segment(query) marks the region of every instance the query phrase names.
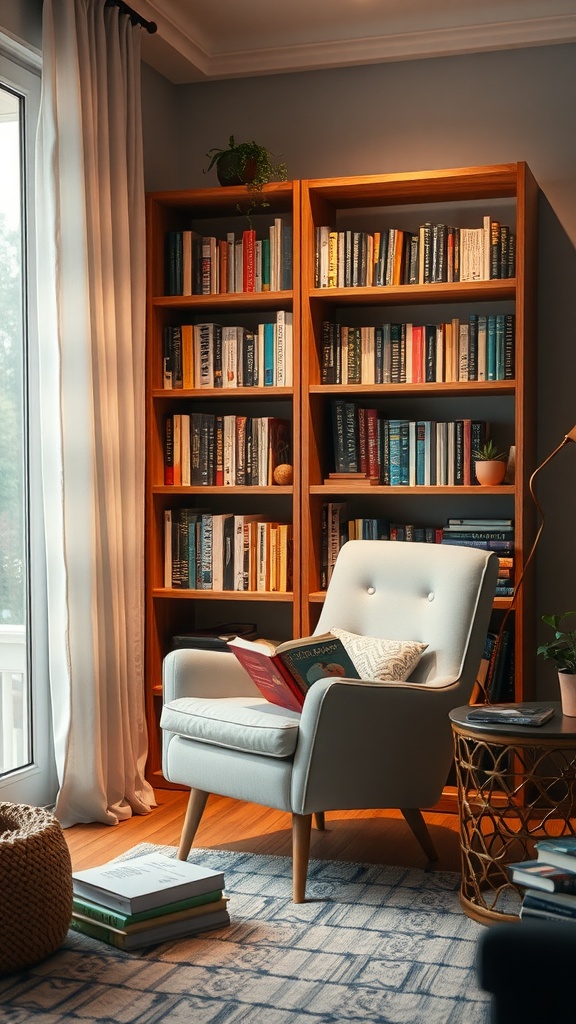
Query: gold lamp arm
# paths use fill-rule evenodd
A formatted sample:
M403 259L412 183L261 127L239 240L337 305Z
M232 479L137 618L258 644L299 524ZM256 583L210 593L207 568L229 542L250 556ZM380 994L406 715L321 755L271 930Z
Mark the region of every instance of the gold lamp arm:
M541 520L533 543L513 592L512 598L503 618L497 634L495 649L497 654L504 628L510 614L514 610L516 601L525 577L526 572L535 554L545 523L545 518L543 510L536 496L534 488L534 482L537 475L556 455L567 444L571 441L576 442L576 424L565 436L562 441L539 465L532 474L529 480L529 490L532 498L540 514ZM489 703L487 691L483 688L485 703Z

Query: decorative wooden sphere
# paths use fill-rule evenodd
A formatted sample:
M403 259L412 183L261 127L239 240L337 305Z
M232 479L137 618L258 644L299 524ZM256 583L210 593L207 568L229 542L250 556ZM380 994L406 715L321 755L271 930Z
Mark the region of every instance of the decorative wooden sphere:
M293 467L289 464L280 464L273 470L273 479L275 484L280 485L290 485L293 481Z

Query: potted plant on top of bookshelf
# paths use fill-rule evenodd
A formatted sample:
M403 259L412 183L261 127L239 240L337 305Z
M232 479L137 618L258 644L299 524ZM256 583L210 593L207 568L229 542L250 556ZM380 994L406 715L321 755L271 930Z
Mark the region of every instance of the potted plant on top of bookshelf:
M227 186L245 184L250 191L261 192L263 184L273 181L287 181L287 168L285 163L280 161L263 146L259 145L255 141L236 143L233 135L230 135L227 148L213 148L206 154L210 162L204 173L208 173L215 165L220 185Z
M472 452L473 459L475 460L475 469L476 477L481 485L493 486L502 483L506 473L506 454L499 451L494 443L492 439L487 439L480 448Z
M569 630L560 627L571 616L576 616L576 610L560 614L543 615L542 620L554 630L554 639L537 647L537 654L556 663L560 688L560 694L563 714L572 717L576 717L576 628Z

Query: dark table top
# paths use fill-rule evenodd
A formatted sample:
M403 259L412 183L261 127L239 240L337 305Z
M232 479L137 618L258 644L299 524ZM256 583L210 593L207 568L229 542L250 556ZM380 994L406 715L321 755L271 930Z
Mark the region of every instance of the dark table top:
M562 714L560 701L547 701L543 700L513 705L520 708L549 707L554 708L555 713L553 717L540 726L524 726L498 722L486 723L467 721L467 715L471 708L467 705L453 709L449 714L450 720L454 723L479 734L488 733L508 738L513 742L515 736L524 741L531 739L536 744L541 740L549 741L555 738L564 740L574 738L576 747L576 717L569 717Z

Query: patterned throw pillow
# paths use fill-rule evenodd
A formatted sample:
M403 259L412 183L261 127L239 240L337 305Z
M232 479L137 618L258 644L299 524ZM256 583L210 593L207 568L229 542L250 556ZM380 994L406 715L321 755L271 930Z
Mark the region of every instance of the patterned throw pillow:
M382 681L402 681L406 680L428 646L428 644L414 641L398 641L364 636L347 631L335 626L330 631L341 640L361 678Z

